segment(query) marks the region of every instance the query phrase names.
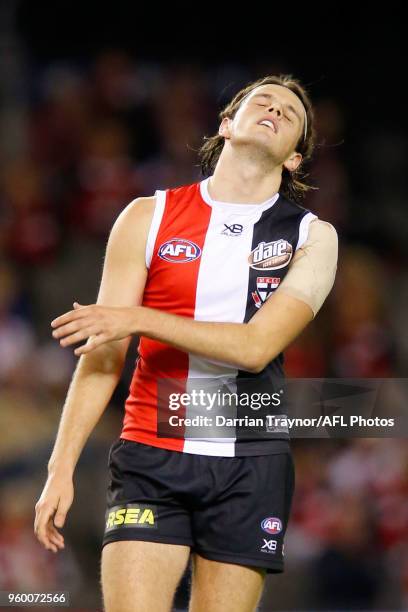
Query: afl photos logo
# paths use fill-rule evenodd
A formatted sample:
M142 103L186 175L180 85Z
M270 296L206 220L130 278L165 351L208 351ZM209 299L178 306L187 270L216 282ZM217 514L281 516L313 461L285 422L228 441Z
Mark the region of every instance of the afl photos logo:
M188 240L179 238L173 238L163 243L159 248L158 253L159 257L166 261L173 263L187 263L200 257L201 253L201 249L194 243Z
M248 258L248 261L251 268L258 270L273 270L282 268L288 264L292 257L292 247L290 243L283 239L270 242L260 242L257 246L251 253Z

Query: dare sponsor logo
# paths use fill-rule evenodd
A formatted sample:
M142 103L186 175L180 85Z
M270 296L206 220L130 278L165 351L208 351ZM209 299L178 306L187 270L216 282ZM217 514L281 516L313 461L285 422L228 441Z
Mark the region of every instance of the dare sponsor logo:
M193 242L186 239L178 238L172 238L164 243L159 247L158 254L161 259L173 263L188 263L200 257L201 253L200 247Z
M266 532L270 534L275 535L281 532L282 530L282 523L280 519L276 517L266 517L261 523L261 528Z
M261 242L253 249L248 258L248 261L251 268L258 270L273 270L282 268L288 264L292 257L292 246L285 238L270 242Z
M105 532L109 532L112 530L119 528L150 528L157 529L157 511L156 506L140 504L128 504L121 506L116 506L109 509L106 513L106 519Z

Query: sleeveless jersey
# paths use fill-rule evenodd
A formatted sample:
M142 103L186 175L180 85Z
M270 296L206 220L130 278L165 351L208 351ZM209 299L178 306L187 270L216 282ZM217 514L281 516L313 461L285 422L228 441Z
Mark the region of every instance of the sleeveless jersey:
M146 244L146 264L148 271L142 305L200 321L241 323L248 322L276 289L286 274L294 253L307 239L309 222L317 217L308 210L277 193L262 204L236 204L213 201L208 192L209 177L200 182L155 192L156 204ZM244 422L244 414L259 418L261 413L282 414L282 409L271 408L248 411L248 407L235 406L236 426L228 428L228 435L213 437L199 434L191 427L177 428L177 436L164 436L158 424L158 398L160 381L171 378L180 381L180 390L190 390L198 380L225 382L228 389L237 392L279 391L279 382L284 376L282 353L269 363L262 372L254 374L229 365L178 350L167 344L142 336L139 341L138 356L126 403L121 438L176 451L217 456L243 456L269 454L286 451L289 444L288 428L258 428L256 432ZM186 418L195 414L188 405L180 407L173 413ZM208 409L203 411L208 416L212 413Z

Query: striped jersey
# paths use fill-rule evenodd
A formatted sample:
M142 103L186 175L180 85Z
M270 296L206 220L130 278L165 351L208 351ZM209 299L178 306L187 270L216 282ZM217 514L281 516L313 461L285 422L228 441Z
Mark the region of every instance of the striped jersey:
M243 323L249 321L278 287L287 272L294 253L307 239L309 223L317 216L279 193L261 204L240 204L215 201L208 194L209 177L199 182L155 192L156 204L146 243L146 264L148 271L142 305L199 321ZM289 434L287 429L264 417L285 412L275 405L257 407L242 405L241 398L264 391L277 398L284 377L283 354L278 355L259 373L254 374L230 365L187 353L162 342L142 336L139 341L138 356L126 403L121 437L127 439L175 451L216 456L242 456L268 454L288 450ZM175 406L169 407L169 388L192 395L192 390L205 389L211 389L205 397L220 398L221 390L231 394L231 404L199 404L174 402ZM207 417L206 424L200 418Z

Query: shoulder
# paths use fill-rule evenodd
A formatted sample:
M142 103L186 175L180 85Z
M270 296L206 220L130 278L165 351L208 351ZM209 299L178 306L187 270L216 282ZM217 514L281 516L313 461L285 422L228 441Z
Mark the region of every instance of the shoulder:
M316 248L325 250L325 251L337 254L338 248L338 235L334 226L329 222L316 218L311 221L309 225L308 237L302 247L304 249Z
M324 221L318 217L316 219L312 219L310 223L310 228L317 232L321 235L331 235L337 237L337 233L336 228L332 224L327 221Z
M337 232L332 224L317 218L310 221L307 240L295 252L286 275L278 289L306 302L311 308L315 316L332 288L336 277L338 256L338 241Z
M147 197L139 197L130 202L121 212L116 219L111 230L111 236L118 234L123 235L130 234L134 235L135 232L142 232L149 228L153 217L156 203L156 196L149 196Z
M299 256L306 255L309 262L315 270L320 272L324 269L334 271L337 269L338 257L338 235L336 230L332 224L317 218L310 221L308 236L305 242L299 250Z
M148 196L146 197L139 197L130 202L121 212L116 221L122 224L132 221L137 221L139 222L151 219L154 213L156 202L156 196Z
M319 267L324 266L336 267L338 258L338 235L336 229L331 223L317 218L310 221L307 238L300 248L298 248L293 258L292 263L294 263L306 256L309 261L314 263L314 265Z
M156 200L155 196L137 197L126 205L116 219L110 232L107 248L109 252L114 252L124 257L143 257L149 231L155 210Z

